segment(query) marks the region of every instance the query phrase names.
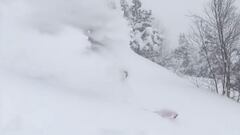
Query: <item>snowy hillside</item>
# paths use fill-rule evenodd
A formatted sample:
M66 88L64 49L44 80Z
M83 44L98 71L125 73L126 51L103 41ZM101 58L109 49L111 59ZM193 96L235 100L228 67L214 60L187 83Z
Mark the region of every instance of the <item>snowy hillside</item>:
M117 5L108 0L90 0L86 1L76 0L40 0L14 0L10 1L0 0L0 107L0 135L162 135L240 135L240 129L238 123L240 119L240 109L238 104L203 90L196 89L191 83L178 77L169 71L135 54L128 45L128 28ZM154 112L162 110L170 110L179 114L176 120L165 119Z

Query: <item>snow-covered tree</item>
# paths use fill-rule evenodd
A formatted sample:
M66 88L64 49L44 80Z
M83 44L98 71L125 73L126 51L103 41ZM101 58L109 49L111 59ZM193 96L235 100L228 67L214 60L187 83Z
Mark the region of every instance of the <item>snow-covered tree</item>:
M160 30L156 28L153 24L155 20L153 17L152 12L153 11L149 10L142 9L142 4L140 0L132 0L131 4L130 4L125 0L121 0L121 6L124 13L124 16L127 20L128 21L131 28L131 38L130 45L133 50L138 54L151 60L160 64L160 60L159 60L162 54L162 49L164 41L163 35L160 31Z
M179 37L179 46L170 53L166 59L165 62L164 66L170 69L179 74L190 76L194 76L195 77L199 76L199 75L201 71L201 62L198 52L198 49L194 46L191 43L186 35L182 33Z
M175 60L175 62L177 65L177 72L181 72L180 73L192 76L192 75L196 74L193 68L194 64L194 60L192 58L194 57L192 52L194 51L194 48L191 46L186 37L185 34L181 34L179 38L179 46L178 48L174 50L174 52L173 56Z

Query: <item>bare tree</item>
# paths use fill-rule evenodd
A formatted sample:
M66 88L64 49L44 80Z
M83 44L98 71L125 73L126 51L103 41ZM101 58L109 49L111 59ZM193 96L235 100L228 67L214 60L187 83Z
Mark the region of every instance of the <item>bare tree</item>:
M230 97L230 94L232 83L234 73L232 72L234 65L233 59L234 55L240 49L236 46L239 44L240 34L240 16L238 12L236 7L234 6L235 0L211 0L210 4L206 7L204 11L205 11L203 16L193 15L194 24L192 36L193 41L200 47L208 64L208 69L210 73L211 77L215 83L217 92L219 92L218 87L218 81L221 81L222 90L222 94Z
M206 26L206 21L205 21L201 18L197 16L194 16L194 25L193 30L191 34L190 39L191 42L199 47L199 52L201 57L203 58L199 58L204 60L202 61L206 61L207 71L199 71L202 73L198 76L205 77L207 77L213 80L216 92L220 94L218 84L217 71L214 67L214 62L213 62L216 57L214 57L215 55L215 53L211 51L214 47L210 45L209 38L210 33L209 32L209 28L207 24ZM206 70L206 68L201 69L204 70Z

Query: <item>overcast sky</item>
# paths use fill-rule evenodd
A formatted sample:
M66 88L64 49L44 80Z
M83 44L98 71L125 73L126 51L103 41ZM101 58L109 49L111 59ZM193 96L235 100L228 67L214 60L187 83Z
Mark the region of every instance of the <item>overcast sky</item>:
M190 21L188 16L186 15L190 15L192 13L199 13L202 11L203 7L207 5L209 0L142 0L144 4L145 8L152 9L155 16L160 20L164 27L166 31L167 37L168 35L169 41L171 46L176 46L178 41L178 36L180 32L186 32L189 28ZM240 0L236 0L237 4L240 9Z

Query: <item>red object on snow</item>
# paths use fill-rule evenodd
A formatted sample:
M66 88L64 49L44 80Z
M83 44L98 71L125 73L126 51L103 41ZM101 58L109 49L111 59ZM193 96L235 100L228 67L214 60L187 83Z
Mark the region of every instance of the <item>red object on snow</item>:
M157 111L153 112L164 118L171 119L172 119L172 120L177 118L178 117L178 113L175 112L170 110L159 110L161 111Z

